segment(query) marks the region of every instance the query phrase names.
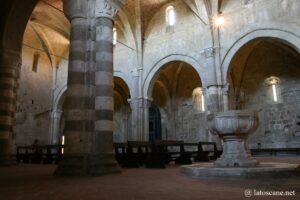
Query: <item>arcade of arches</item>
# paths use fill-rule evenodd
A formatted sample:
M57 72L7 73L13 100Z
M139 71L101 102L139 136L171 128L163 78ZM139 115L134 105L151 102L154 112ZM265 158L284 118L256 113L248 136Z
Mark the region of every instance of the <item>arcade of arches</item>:
M14 155L17 146L31 145L34 140L38 139L41 145L61 143L61 137L65 137L65 155L55 174L83 174L98 175L120 171L115 161L112 146L113 142L125 142L129 140L146 141L158 139L167 140L182 140L186 142L212 141L217 143L218 149L222 148L220 140L209 132L206 121L207 113L236 109L257 111L259 118L259 127L248 139L248 148L300 148L300 1L284 0L265 1L261 0L220 0L83 0L2 0L0 4L1 15L0 46L0 165L9 165L15 162ZM223 19L216 24L214 20L217 16ZM172 14L167 10L172 8Z

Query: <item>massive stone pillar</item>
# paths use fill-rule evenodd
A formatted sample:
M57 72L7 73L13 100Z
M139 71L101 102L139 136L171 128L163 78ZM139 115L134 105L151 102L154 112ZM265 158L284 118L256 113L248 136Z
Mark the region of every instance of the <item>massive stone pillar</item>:
M67 84L68 88L65 101L65 127L64 131L65 139L65 154L56 171L55 174L60 175L82 175L89 174L89 156L91 151L91 147L89 137L92 134L94 126L93 121L93 88L91 78L92 69L88 63L88 32L89 28L88 9L88 1L76 0L64 0L64 11L71 24L70 49L69 59L68 78Z
M121 5L121 1L103 0L96 0L95 13L96 40L95 45L96 60L95 77L96 92L95 107L95 137L94 150L99 154L95 158L95 162L102 162L109 166L103 172L105 173L118 171L118 167L112 167L116 164L113 149L113 133L114 127L113 114L114 110L113 95L113 84L114 86L113 77L113 27L114 23L113 18Z
M113 133L113 65L112 61L113 57L113 47L112 41L113 35L112 31L113 22L112 17L117 11L113 4L109 1L103 0L64 0L64 10L71 23L71 34L69 64L68 79L68 88L65 103L65 108L64 112L66 121L64 133L65 137L65 154L56 171L57 175L101 175L120 171L114 158L112 143Z
M18 80L20 71L21 61L20 53L12 51L6 50L0 50L0 165L11 165L16 163L15 152L15 136L14 129L15 123L16 101L16 93L18 86Z

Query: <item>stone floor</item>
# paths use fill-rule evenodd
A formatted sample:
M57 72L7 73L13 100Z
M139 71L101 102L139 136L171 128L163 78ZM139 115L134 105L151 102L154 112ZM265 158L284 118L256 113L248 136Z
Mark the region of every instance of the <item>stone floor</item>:
M0 200L70 200L134 200L195 200L203 200L208 199L212 200L231 199L271 199L300 199L300 177L261 179L245 179L233 178L211 179L193 179L179 174L179 167L172 165L166 169L147 169L143 168L135 169L124 169L121 174L98 177L56 177L52 176L56 166L54 165L38 165L22 164L18 166L7 168L0 168ZM258 196L246 198L244 193L246 189L266 191L295 191L296 196ZM260 157L259 160L264 161L272 161L294 163L300 163L300 157L271 158L267 157Z

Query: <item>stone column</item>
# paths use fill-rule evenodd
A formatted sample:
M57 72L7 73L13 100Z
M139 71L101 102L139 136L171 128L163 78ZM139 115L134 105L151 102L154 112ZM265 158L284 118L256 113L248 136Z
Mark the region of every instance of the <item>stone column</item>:
M19 52L12 51L6 50L0 50L0 112L0 166L11 165L16 163L15 152L15 136L14 129L15 123L16 101L16 93L18 86L18 80L20 71L21 61L21 57Z
M113 31L114 21L113 19L122 3L121 1L114 0L96 0L95 13L95 26L96 30L95 51L96 66L95 71L96 98L95 101L95 126L94 147L95 155L93 159L95 163L100 166L102 165L103 170L95 173L107 173L118 172L119 169L115 160L115 156L113 152L113 135L114 125L113 116L114 110L113 89L114 85L113 78Z
M211 74L208 74L206 86L207 95L206 96L206 100L207 110L212 112L216 112L219 111L219 87L216 75L215 56L215 48L213 47L209 48L204 49L201 53L203 54L203 55L205 59L205 66L210 69Z
M60 142L60 124L61 120L62 112L61 110L54 110L53 112L52 110L51 117L51 134L50 143L53 144L59 144Z
M207 105L207 109L210 111L214 112L218 112L219 110L219 99L218 86L216 85L211 85L207 87L207 100L205 101Z
M90 1L74 0L64 0L64 10L65 14L71 23L70 50L69 58L68 79L67 85L68 89L66 95L64 112L65 116L65 127L64 131L65 139L65 151L63 158L58 167L55 173L57 175L85 175L90 174L91 137L94 130L94 103L93 70L90 64L89 59L90 51L89 47L90 41L89 35L90 31L89 27L88 8Z
M128 140L138 140L139 138L139 120L140 122L139 115L139 100L136 96L135 98L129 99L128 100L129 104L130 102L131 112L131 132L128 138Z
M106 0L64 0L64 10L71 23L71 34L69 63L68 82L68 87L64 111L66 122L64 133L65 137L65 154L56 171L57 175L101 175L120 171L114 157L112 144L113 140L113 43L113 21L112 17L116 14L118 2L114 2Z
M140 109L144 110L143 111L144 116L143 119L144 117L143 123L144 123L143 125L144 129L142 130L144 130L141 136L140 140L145 141L149 141L149 109L151 106L151 104L153 100L149 98L143 98L141 102L140 103Z
M222 90L223 92L223 111L225 111L229 110L229 96L228 98L229 92L229 84L225 84L227 85L223 86Z

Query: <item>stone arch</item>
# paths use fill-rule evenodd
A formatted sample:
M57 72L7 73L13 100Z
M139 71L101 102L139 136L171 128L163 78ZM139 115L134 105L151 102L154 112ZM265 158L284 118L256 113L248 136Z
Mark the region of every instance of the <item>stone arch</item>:
M135 90L132 88L132 81L131 81L132 79L125 73L121 71L114 71L114 77L118 77L124 81L127 86L129 90L129 91L131 97L134 93L133 91Z
M4 12L5 14L4 21L2 21L3 25L3 28L0 33L1 45L4 48L12 50L21 53L23 36L27 23L35 6L37 5L38 1L36 0L31 0L23 1L14 0L10 1L5 1L1 3L1 7L6 8Z
M284 43L296 50L299 54L300 52L300 36L290 31L280 30L282 29L268 28L264 29L257 29L247 33L241 37L235 42L233 44L226 53L223 59L221 65L223 85L227 82L228 75L230 70L229 68L231 62L236 54L243 46L252 41L259 38L271 38L279 40Z
M57 94L54 99L52 111L51 116L50 138L51 145L52 144L58 144L60 140L62 130L64 126L63 109L63 104L66 96L67 90L67 85L63 85L65 86L61 87L57 93Z
M166 64L173 61L179 61L184 62L188 64L192 67L194 68L201 80L202 81L203 81L201 74L205 74L204 69L196 59L190 56L181 54L173 54L163 58L154 64L154 65L146 76L145 80L143 84L143 93L146 99L151 97L151 95L154 83L155 78L158 74L160 69ZM204 87L205 83L206 82L202 82L203 87Z
M118 94L118 96L122 98L123 103L127 104L128 102L127 100L131 98L131 95L130 90L128 84L123 78L118 76L114 76L114 89Z
M65 95L66 97L67 85L63 85L65 86L61 87L59 91L54 100L53 109L54 110L61 110L62 108L63 103L64 99Z
M114 77L114 129L113 140L116 142L126 142L128 139L129 135L131 132L131 109L130 104L127 100L131 98L130 90L129 89L128 82L121 77L115 74Z
M300 76L299 59L300 61L299 46L300 36L296 32L292 32L279 30L267 31L263 33L259 31L247 35L236 42L237 50L233 55L232 59L228 61L227 74L224 70L224 80L230 84L230 89L228 93L229 105L229 109L240 109L253 110L258 113L259 125L253 136L249 137L248 141L250 148L277 148L282 146L287 147L295 145L293 138L297 131L297 124L295 123L299 110L297 106L299 104L298 99L299 94L294 91L299 91ZM274 117L280 116L280 120L276 121ZM290 113L287 115L281 115L281 113Z

